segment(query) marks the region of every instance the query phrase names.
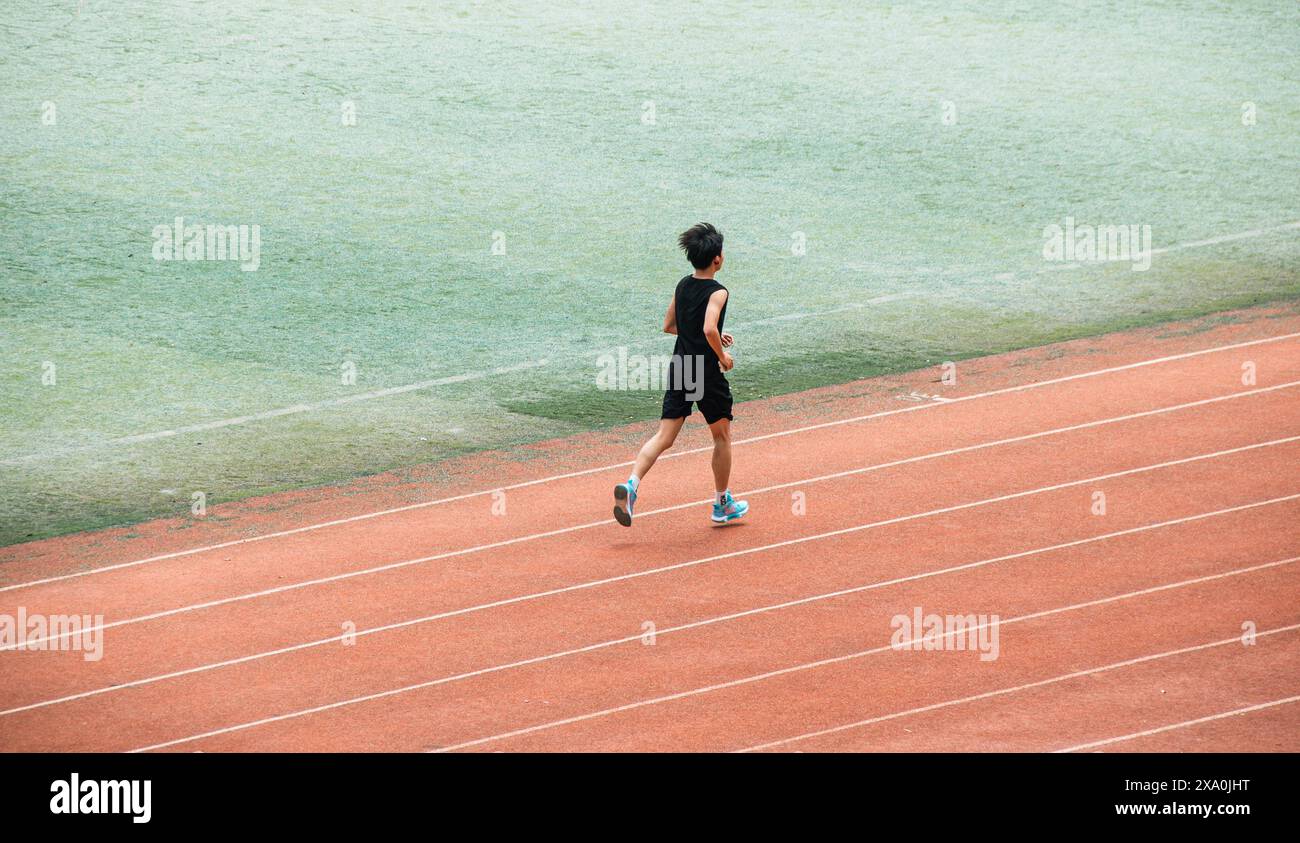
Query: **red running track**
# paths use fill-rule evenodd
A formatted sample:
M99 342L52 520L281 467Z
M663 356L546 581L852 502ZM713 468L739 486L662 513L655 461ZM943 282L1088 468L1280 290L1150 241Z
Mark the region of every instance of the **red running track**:
M0 650L0 749L22 750L793 750L1297 750L1300 718L1300 514L1300 312L1258 309L1214 320L1103 337L959 364L957 387L941 387L927 371L740 406L735 482L754 507L747 520L719 529L707 523L708 453L696 439L649 474L631 530L608 520L608 496L645 425L546 445L556 459L513 461L505 454L477 456L478 485L454 477L411 504L374 480L331 493L232 506L220 526L142 525L135 539L93 534L5 549L0 614L103 614L103 659L91 661L56 637L38 651ZM970 617L977 649L955 649L955 634L931 649L895 648L897 617Z

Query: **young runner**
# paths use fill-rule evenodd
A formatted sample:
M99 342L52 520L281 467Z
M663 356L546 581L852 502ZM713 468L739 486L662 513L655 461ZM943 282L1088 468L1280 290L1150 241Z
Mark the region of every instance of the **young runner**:
M678 336L669 370L669 387L664 394L659 431L639 451L630 478L614 487L614 517L621 525L630 527L640 482L661 454L671 447L695 403L708 425L714 441L712 469L716 494L711 517L714 523L725 523L743 517L748 510L748 502L735 500L730 492L732 399L729 384L723 373L734 368L733 358L725 349L731 346L734 338L723 330L729 293L714 277L723 265L723 235L711 224L701 222L681 234L678 241L695 271L679 281L667 309L662 330ZM701 376L702 383L689 384L684 366Z

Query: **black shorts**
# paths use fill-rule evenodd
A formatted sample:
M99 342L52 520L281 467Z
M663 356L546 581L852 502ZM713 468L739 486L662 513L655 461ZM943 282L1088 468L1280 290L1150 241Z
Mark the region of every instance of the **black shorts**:
M689 394L685 389L669 389L664 394L661 419L684 418L692 413L692 402L696 405L708 424L712 424L723 418L733 420L732 409L733 399L726 379L719 374L715 377L705 377L701 392Z

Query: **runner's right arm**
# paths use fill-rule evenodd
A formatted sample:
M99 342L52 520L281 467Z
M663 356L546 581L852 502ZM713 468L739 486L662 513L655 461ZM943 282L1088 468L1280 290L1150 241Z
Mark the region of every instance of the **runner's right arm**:
M675 294L673 298L670 302L664 319L663 332L676 335L677 331L675 308Z

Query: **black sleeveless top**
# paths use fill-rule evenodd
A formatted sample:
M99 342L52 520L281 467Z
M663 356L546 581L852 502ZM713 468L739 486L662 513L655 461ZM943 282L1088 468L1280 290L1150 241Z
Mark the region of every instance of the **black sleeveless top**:
M677 338L674 350L674 356L702 355L706 376L717 375L721 372L717 355L704 337L704 322L709 299L716 291L727 289L714 279L699 279L689 275L679 281L675 293L675 307ZM721 333L726 313L726 304L724 304L718 320L718 328Z

